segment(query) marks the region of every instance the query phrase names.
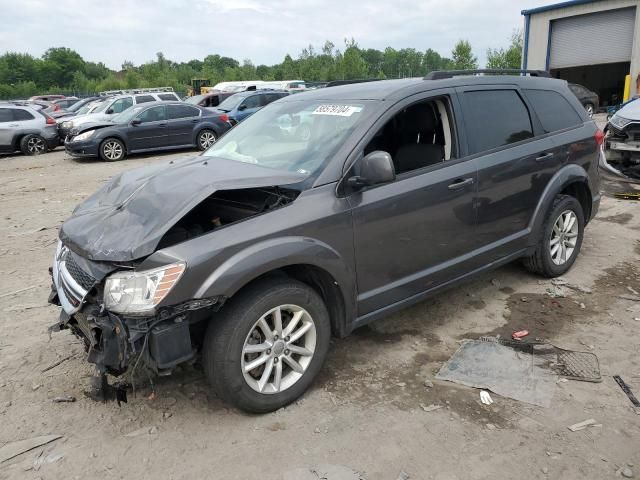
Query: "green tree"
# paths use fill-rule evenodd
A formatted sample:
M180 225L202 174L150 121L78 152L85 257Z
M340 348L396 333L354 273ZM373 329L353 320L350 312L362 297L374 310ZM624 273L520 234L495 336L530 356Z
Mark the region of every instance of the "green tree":
M491 69L520 69L522 64L523 35L521 30L517 30L512 33L510 40L510 44L507 48L491 49L487 49L487 59L486 68Z
M459 70L478 69L477 57L473 55L471 44L466 40L459 40L455 45L452 54L453 68Z
M41 82L45 87L57 85L61 87L69 85L73 79L74 73L78 71L84 72L85 68L85 63L83 59L77 52L65 47L51 48L46 51L42 58L43 62L41 69L41 73L42 77Z

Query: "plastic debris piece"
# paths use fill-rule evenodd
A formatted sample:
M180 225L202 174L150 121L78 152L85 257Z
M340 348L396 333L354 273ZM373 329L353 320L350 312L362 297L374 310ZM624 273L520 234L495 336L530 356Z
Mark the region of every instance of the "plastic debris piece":
M488 391L482 390L480 393L480 399L483 404L488 405L489 405L493 404L493 401Z
M590 426L594 426L597 425L595 419L589 419L578 423L568 426L568 429L574 432L582 430Z
M426 412L430 412L443 408L443 405L438 405L432 404L427 406L421 405L421 408Z
M21 454L43 445L47 444L62 437L62 435L46 435L44 436L35 437L6 444L0 448L0 463L15 457Z
M517 340L519 340L529 335L529 332L526 330L520 330L522 331L517 331L512 333L512 339Z

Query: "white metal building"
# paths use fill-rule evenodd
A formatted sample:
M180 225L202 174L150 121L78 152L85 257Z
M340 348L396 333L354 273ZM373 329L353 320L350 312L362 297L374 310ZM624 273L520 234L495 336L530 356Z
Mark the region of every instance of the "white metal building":
M583 85L599 94L601 105L615 104L622 100L626 76L631 75L630 90L631 96L640 94L640 0L574 0L522 11L525 18L523 57L523 68L549 70L553 76Z

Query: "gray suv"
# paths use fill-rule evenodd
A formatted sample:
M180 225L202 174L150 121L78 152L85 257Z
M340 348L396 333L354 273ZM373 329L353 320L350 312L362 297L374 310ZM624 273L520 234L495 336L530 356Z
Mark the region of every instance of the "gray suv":
M26 103L16 102L0 102L0 152L11 153L19 150L26 155L38 155L56 147L59 143L56 121L43 111L33 108Z
M121 173L80 204L61 228L52 270L53 284L50 301L63 307L52 330L69 329L86 342L88 361L97 365L96 386L106 386L105 373L119 376L135 364L162 375L199 356L210 383L223 399L249 412L268 412L292 402L310 386L327 356L331 335L343 337L358 327L425 299L475 275L516 260L544 277L564 274L578 258L585 226L598 211L600 197L597 167L604 137L563 81L543 77L544 72L476 76L474 72L436 72L423 79L388 80L328 88L287 97L272 103L232 129L201 155ZM294 125L308 125L310 135L295 135Z

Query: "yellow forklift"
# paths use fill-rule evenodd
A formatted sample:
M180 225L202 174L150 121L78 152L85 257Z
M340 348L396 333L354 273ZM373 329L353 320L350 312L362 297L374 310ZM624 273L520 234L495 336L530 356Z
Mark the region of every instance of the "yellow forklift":
M191 84L191 88L188 90L187 95L190 96L205 94L209 92L212 88L211 85L211 81L208 79L204 79L201 78L197 79L192 79Z

